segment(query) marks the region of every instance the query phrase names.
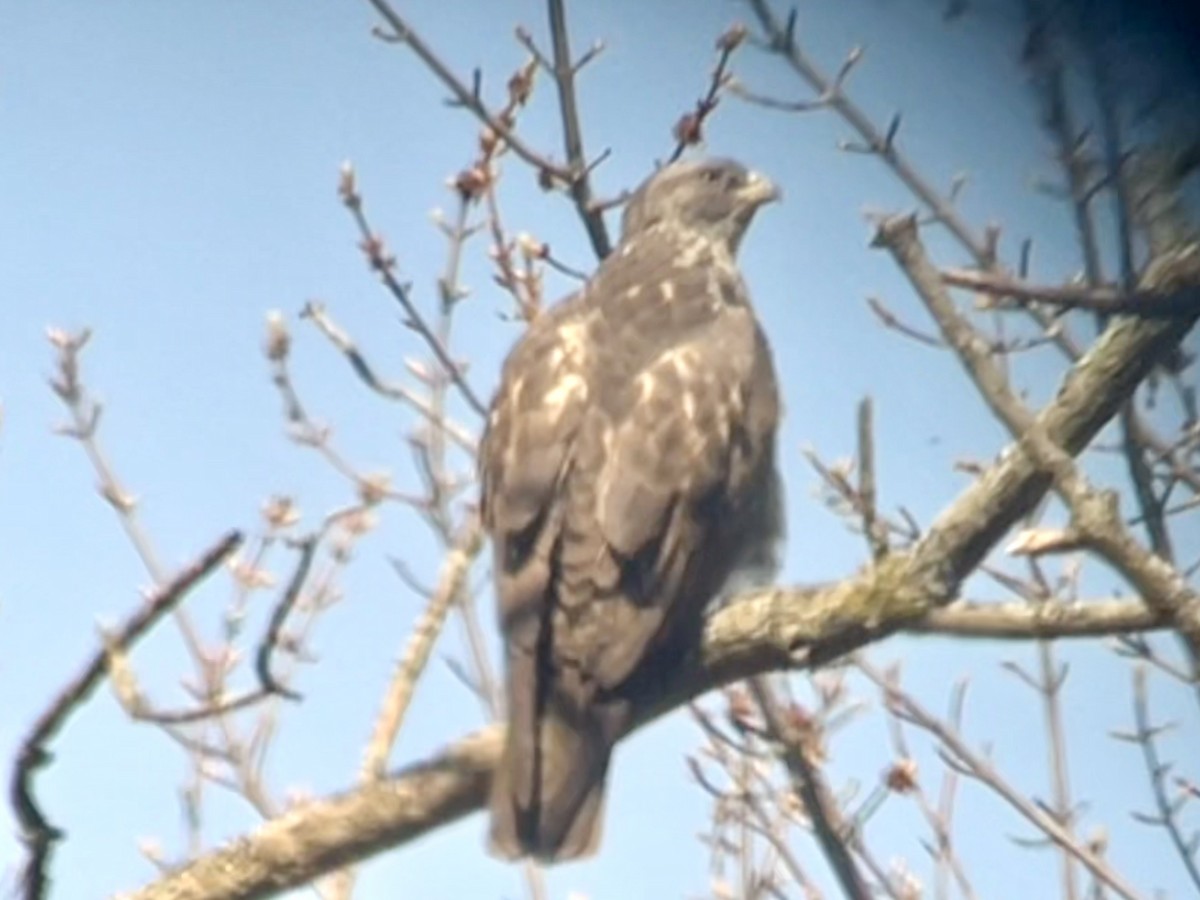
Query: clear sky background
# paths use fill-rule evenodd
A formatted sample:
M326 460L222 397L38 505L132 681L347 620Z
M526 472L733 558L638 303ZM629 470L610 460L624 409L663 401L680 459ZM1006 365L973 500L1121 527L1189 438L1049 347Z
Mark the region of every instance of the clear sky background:
M339 449L364 469L390 468L399 487L417 487L404 439L410 416L367 395L336 352L296 315L307 299L321 299L379 367L400 377L404 359L424 352L362 262L354 229L335 195L339 163L353 160L369 209L426 308L433 308L445 247L428 214L454 204L444 182L473 156L477 123L443 104L444 91L406 50L371 38L374 15L365 2L257 0L252 3L48 2L0 4L0 714L0 759L9 760L26 726L97 642L95 623L122 618L150 581L105 503L79 445L52 433L65 414L46 383L53 367L46 326L94 329L84 379L105 404L101 437L167 563L181 566L229 527L257 528L259 504L274 492L295 496L310 526L351 496L347 485L312 453L289 442L261 348L267 311L281 309L293 324L296 380L312 412L335 427ZM953 462L993 457L1006 443L951 357L886 332L863 302L871 294L924 328L924 314L884 253L871 250L863 209L910 210L914 202L875 160L835 150L849 130L827 114L773 115L729 99L709 123L706 151L742 159L780 182L787 201L762 213L743 250L744 269L774 345L789 416L782 437L790 526L785 583L843 577L864 561L863 546L812 497L816 479L799 454L808 445L830 459L853 454L855 404L868 392L876 399L881 499L926 523L970 481ZM899 144L935 185L969 174L961 210L974 227L999 221L1010 260L1023 236L1035 237L1034 276L1057 281L1079 268L1067 209L1030 186L1055 171L1018 58L1022 34L1004 3L947 25L934 2L806 2L798 35L831 72L854 44L868 48L849 90L879 124L903 110ZM417 517L393 507L359 548L339 607L326 615L313 643L321 658L298 679L306 701L287 710L269 768L271 788L326 793L352 785L379 698L421 603L394 578L387 557L402 556L431 581L439 561ZM54 744L57 761L38 782L47 814L69 833L54 863L55 898L96 898L153 878L136 842L153 837L172 856L184 851L178 796L187 762L153 727L130 724L103 690ZM715 37L747 10L719 0L573 4L571 26L577 48L603 38L609 49L580 79L588 148L613 150L595 178L601 196L635 185L671 150L670 126L707 87ZM671 716L621 745L612 779L605 848L595 860L550 873L552 898L695 897L708 891L705 847L695 838L710 810L683 762L700 739L685 715ZM1138 751L1107 736L1131 725L1129 668L1100 643L1062 648L1072 667L1065 697L1071 767L1085 830L1108 827L1113 862L1144 889L1188 896L1183 874L1160 832L1130 822L1129 811L1150 807ZM999 664L1034 661L1031 646L892 640L871 652L877 662L903 661L909 687L940 711L956 678L972 678L966 732L1029 795L1049 796L1039 703ZM520 873L482 854L484 819L477 815L364 865L358 897L519 897ZM546 43L541 3L509 1L397 4L459 73L480 65L493 102L524 55L511 33L521 23ZM1050 896L1057 891L1055 854L1012 846L1031 831L979 787L966 784L956 837L981 897ZM418 694L393 762L415 761L482 723L479 707L443 661L463 651L452 627ZM456 326L474 385L486 393L516 332L479 240L467 258L463 280L474 289ZM561 197L541 194L525 166L505 161L507 225L534 233L577 268L594 265L581 229ZM830 773L866 793L891 758L880 716L868 716L836 735ZM877 855L927 871L911 806L892 798L866 828ZM169 627L133 654L138 676L157 701L174 702L188 661ZM531 145L561 156L553 90L543 79L519 130ZM253 828L259 820L241 799L209 791L205 832L215 843ZM775 62L747 48L734 69L756 91L800 99L807 95ZM1033 398L1050 396L1060 377L1057 358L1034 352L1017 369ZM1161 719L1196 719L1184 693L1155 680L1154 707ZM193 602L212 636L230 583L220 575ZM6 806L0 813L0 872L20 857ZM1194 724L1165 747L1180 762L1198 738ZM965 264L961 250L929 233L941 264ZM1094 569L1092 593L1120 589L1117 577ZM799 850L821 880L828 875L812 844ZM571 284L551 274L547 295L563 294Z

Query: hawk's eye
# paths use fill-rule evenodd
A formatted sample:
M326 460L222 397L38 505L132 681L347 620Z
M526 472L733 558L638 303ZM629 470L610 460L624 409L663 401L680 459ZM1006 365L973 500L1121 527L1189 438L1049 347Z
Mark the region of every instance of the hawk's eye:
M719 168L705 169L702 175L707 183L717 185L726 190L735 190L741 186L744 179L739 171Z

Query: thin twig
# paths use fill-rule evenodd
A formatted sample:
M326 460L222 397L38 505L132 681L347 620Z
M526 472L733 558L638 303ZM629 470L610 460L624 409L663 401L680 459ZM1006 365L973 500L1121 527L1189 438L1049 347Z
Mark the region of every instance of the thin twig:
M867 299L868 306L884 326L920 343L936 349L945 349L945 343L939 338L907 324L900 319L876 297L870 295Z
M1046 730L1053 799L1053 813L1064 831L1073 837L1075 824L1062 711L1061 694L1067 678L1067 667L1057 665L1053 642L1042 640L1037 643L1039 675L1035 686L1042 699ZM1074 862L1070 854L1064 851L1061 858L1063 897L1067 900L1074 900L1078 895L1078 886ZM1039 575L1037 559L1030 559L1030 567Z
M103 407L92 398L80 376L80 361L82 352L90 340L91 332L87 328L76 335L53 327L48 333L49 340L57 352L57 373L51 384L52 389L68 408L72 418L72 427L63 431L81 443L99 479L101 495L112 507L134 550L156 585L164 584L169 576L150 537L139 520L137 498L123 487L98 438L98 429ZM203 656L203 643L186 610L174 609L173 615L190 658L199 661Z
M877 512L876 482L874 456L873 405L870 397L866 397L859 403L858 418L859 494L862 500L863 532L875 561L881 561L889 552L887 540L888 529L879 522Z
M394 9L386 0L368 0L394 32L389 38L410 48L427 68L451 91L457 104L467 109L496 134L520 157L540 172L546 173L565 182L571 182L572 172L535 151L517 137L508 123L502 121L503 117L492 114L482 101L477 90L467 87Z
M952 830L954 803L959 776L953 768L945 767L938 806L934 807L915 772L906 767L906 762L915 768L914 757L907 744L903 726L897 717L889 716L889 732L898 761L892 771L904 773L901 777L893 779L890 788L899 793L908 793L913 796L926 822L933 832L936 844L926 848L934 858L936 867L934 896L940 900L948 897L947 875L952 876L965 900L975 900L976 895L960 859L954 849ZM959 728L966 683L959 682L954 691L954 727Z
M745 26L737 23L726 30L717 40L716 47L718 54L717 61L711 74L708 87L704 95L697 100L693 110L683 115L672 129L677 143L668 158L668 163L677 161L688 147L702 142L704 129L707 120L717 107L721 94L730 80L728 69L733 54L745 41L747 34Z
M349 209L362 238L360 246L370 266L403 310L405 325L416 332L430 349L445 373L452 381L467 404L480 416L486 416L487 407L467 381L460 364L452 359L447 349L430 326L412 298L410 286L395 277L396 260L389 252L381 237L373 229L365 214L361 195L351 182L351 189L342 191L343 204Z
M821 773L808 757L804 740L786 720L770 687L763 678L749 679L748 687L759 709L769 735L780 743L783 762L791 775L792 785L802 799L818 842L846 896L855 900L869 900L871 893L867 883L859 871L851 851L851 844L857 842Z
M435 417L428 401L401 384L383 379L375 371L349 336L333 320L323 305L314 301L307 302L301 313L301 318L311 321L317 328L345 357L360 380L380 396L405 403L417 412L434 428L441 430L462 449L473 454L476 448L476 441L467 431L445 417Z
M1086 283L1098 287L1104 280L1097 230L1090 209L1089 175L1092 167L1087 154L1086 133L1075 124L1068 93L1065 68L1056 44L1057 35L1050 21L1053 11L1044 8L1040 0L1026 0L1024 5L1027 24L1027 37L1022 58L1034 74L1035 84L1041 93L1045 108L1044 123L1055 143L1059 162L1065 176L1079 244L1083 259Z
M773 821L766 805L770 798L778 795L777 791L759 792L743 778L734 780L733 791L722 791L709 782L698 760L689 758L689 767L696 780L718 803L716 829L722 828L725 807L735 802L753 817L752 821L742 818L747 825L768 842L789 875L807 898L819 896L787 838L787 826L796 817L787 802L790 792L774 804L780 808L779 821ZM763 755L753 740L754 730L745 726L743 704L750 700L740 688L732 687L724 691L731 707L729 717L742 739L737 740L721 731L698 703L688 704L693 716L709 740L708 749L710 754L732 779L740 761L760 761ZM751 766L749 771L764 779L760 766Z
M583 223L593 249L599 259L603 259L611 252L612 244L601 212L593 207L592 192L589 175L593 167L588 165L583 143L582 130L574 83L579 66L571 55L564 0L548 0L547 7L552 46L554 80L558 91L564 146L569 174L566 180L576 209Z
M894 139L889 141L886 133L877 129L863 111L846 96L838 79L826 77L803 52L795 40L794 28L789 30L776 16L767 0L749 0L749 4L765 34L767 50L779 55L809 86L825 104L843 118L858 134L864 144L885 161L905 186L915 195L940 223L947 227L959 242L969 248L978 261L988 259L987 245L976 237L954 207L938 193L902 155L896 152Z
M465 526L457 546L448 553L444 561L438 587L413 631L388 690L365 753L362 768L363 781L383 778L390 752L414 693L416 685L427 664L445 620L464 585L470 566L482 548L483 538L480 524L476 518Z
M1150 718L1146 669L1139 664L1133 670L1135 734L1132 738L1141 748L1157 812L1153 817L1138 816L1148 823L1161 826L1166 830L1185 870L1196 889L1200 891L1200 871L1196 851L1196 838L1186 839L1182 833L1178 815L1181 804L1167 796L1167 777L1171 768L1161 760L1155 738L1164 728L1152 724Z
M1102 881L1127 900L1140 900L1141 895L1103 859L1081 844L1060 825L1054 817L1023 796L1000 774L986 758L972 751L955 731L930 713L891 679L885 676L859 656L855 661L855 667L883 691L888 709L908 722L934 736L945 750L947 762L958 767L960 771L984 784L1057 845L1069 852Z
M156 710L134 714L134 719L162 725L172 725L191 724L221 717L256 705L271 696L275 691L259 688L246 691L234 697L223 699L197 707L173 710Z
M1002 273L969 269L949 269L941 271L941 278L946 284L1012 299L1016 302L1036 302L1064 309L1078 309L1117 314L1126 314L1150 317L1171 317L1191 315L1200 307L1200 289L1178 290L1162 294L1148 290L1124 292L1120 288L1102 284L1036 285L1013 278Z
M273 693L294 701L300 700L302 695L278 681L271 671L271 657L274 651L279 648L283 638L283 626L301 594L306 582L319 539L313 535L297 543L300 557L287 588L272 609L264 635L255 653L255 670L264 693Z
M47 868L54 844L65 834L46 819L37 800L34 788L35 774L54 759L48 746L66 722L89 698L106 674L110 674L137 641L150 632L163 616L175 609L194 587L210 575L242 543L241 532L231 531L142 603L115 631L105 637L104 645L62 689L36 721L20 744L10 786L10 800L29 856L23 876L25 900L40 900L49 885Z

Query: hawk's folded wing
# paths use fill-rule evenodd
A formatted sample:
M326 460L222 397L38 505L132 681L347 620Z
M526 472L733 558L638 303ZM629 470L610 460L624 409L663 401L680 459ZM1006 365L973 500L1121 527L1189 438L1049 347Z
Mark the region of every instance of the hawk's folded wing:
M479 453L482 517L493 540L499 613L505 639L509 762L501 767L510 781L506 788L522 808L534 808L538 781L540 692L547 682L540 646L543 630L555 602L553 576L562 520L562 487L571 466L576 436L588 399L587 371L589 347L584 334L586 317L570 299L535 320L507 360Z
M699 615L705 602L720 591L722 580L743 551L744 537L736 531L754 505L773 502L762 493L774 490L772 446L777 416L776 389L765 345L748 308L734 308L689 331L686 339L664 348L628 384L625 397L603 403L603 372L596 377L601 399L587 409L575 453L581 470L570 477L593 480L591 510L570 506L561 551L565 583L577 583L572 567L587 568L593 581L590 596L570 592L557 598L571 627L554 628L555 656L577 662L585 679L607 690L623 682L646 654L670 615ZM577 518L591 514L591 528Z

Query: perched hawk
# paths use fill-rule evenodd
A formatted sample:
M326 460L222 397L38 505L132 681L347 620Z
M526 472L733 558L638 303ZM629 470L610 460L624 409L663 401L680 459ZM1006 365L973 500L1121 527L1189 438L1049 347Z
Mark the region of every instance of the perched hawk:
M771 182L731 160L674 163L657 172L634 194L624 213L621 241L582 290L533 320L504 366L480 452L483 517L494 544L496 587L506 655L508 731L491 798L490 850L499 856L562 860L594 853L600 839L604 784L613 746L630 724L636 695L671 670L697 638L705 606L737 580L770 578L783 528L775 449L779 404L771 355L735 263L735 254L757 208L779 196Z

